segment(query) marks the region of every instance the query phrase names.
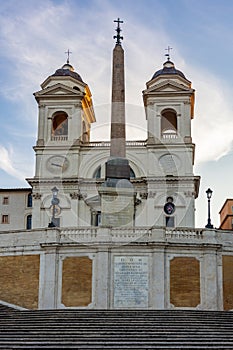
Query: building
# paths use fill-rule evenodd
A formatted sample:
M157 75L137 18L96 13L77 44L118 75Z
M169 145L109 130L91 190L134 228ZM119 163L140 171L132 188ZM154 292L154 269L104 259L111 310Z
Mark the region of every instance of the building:
M19 188L15 189L0 189L1 217L0 227L0 231L21 230L28 229L32 229L32 192L30 188Z
M45 80L41 85L42 89L34 94L38 105L38 138L34 148L36 157L36 168L34 178L27 179L32 188L33 201L32 228L40 228L47 227L52 215L51 208L51 190L55 185L59 191L59 203L56 208L56 221L60 227L67 227L99 225L100 221L100 202L99 187L105 177L105 164L110 154L110 142L90 142L91 125L95 120L90 91L87 84L83 82L81 77L70 64L66 64ZM144 141L132 141L126 142L126 154L131 170L131 178L137 198L135 209L133 226L143 226L195 227L195 198L198 196L200 177L193 174L194 154L195 146L192 142L191 133L191 121L194 116L194 91L191 86L191 82L180 72L168 58L162 69L153 73L143 92L143 97L148 125L148 138ZM172 213L163 209L166 202L171 202L174 207Z
M50 309L57 308L83 308L106 309L134 308L142 309L187 308L213 310L229 310L233 308L233 278L231 273L233 266L233 232L206 228L195 230L195 200L198 196L200 177L193 174L195 148L191 135L191 122L194 116L194 90L185 75L175 67L169 56L161 69L151 73L152 78L147 82L143 97L148 128L148 140L127 142L125 138L124 65L124 53L121 43L119 20L113 54L112 99L111 142L90 142L91 125L95 120L90 89L73 67L69 61L43 82L40 90L34 94L38 105L38 138L34 147L36 159L35 177L27 179L31 187L20 194L32 192L33 204L28 215L32 215L32 230L25 230L26 207L21 207L25 225L18 227L15 220L7 232L1 232L0 251L0 300L28 308ZM11 215L4 212L2 203L2 215Z
M226 199L226 200L221 209L219 213L220 215L220 229L227 230L232 230L233 228L233 199Z

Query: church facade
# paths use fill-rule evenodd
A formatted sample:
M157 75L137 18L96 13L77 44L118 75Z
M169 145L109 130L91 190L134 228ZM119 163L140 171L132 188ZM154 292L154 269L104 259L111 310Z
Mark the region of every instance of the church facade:
M55 185L59 191L58 197L60 201L56 208L56 219L60 227L88 226L100 223L101 209L99 191L99 187L105 176L105 164L110 155L110 142L90 142L91 125L95 120L90 91L88 87L82 80L79 74L75 73L72 66L67 63L42 83L42 90L34 94L38 104L39 113L38 134L37 142L34 148L36 156L36 169L34 178L27 180L32 187L34 202L33 210L32 227L39 228L47 226L51 216L51 190ZM131 174L131 181L134 186L137 199L134 210L134 219L133 226L161 226L182 227L195 227L194 215L195 199L198 195L200 177L193 174L194 154L195 147L191 137L191 121L193 117L194 101L194 91L191 86L191 82L186 79L182 72L178 71L169 59L164 65L162 70L155 73L143 92L143 96L148 126L148 137L146 141L132 141L126 142L126 157L129 162ZM170 201L174 207L173 213L165 212L164 205ZM124 139L120 144L125 143Z
M36 160L35 177L27 179L31 189L20 190L19 198L24 198L18 213L22 220L17 222L12 216L10 206L12 194L18 190L0 191L2 221L0 225L1 234L0 249L0 299L4 302L27 308L51 309L55 308L138 309L188 308L212 310L229 310L233 308L233 239L231 231L204 228L195 229L195 200L198 196L200 177L194 174L195 146L192 141L191 122L194 117L194 90L190 81L175 66L169 56L161 69L151 74L152 78L147 82L143 95L147 125L147 139L143 141L125 141L124 94L124 52L121 44L120 29L118 20L116 42L113 55L111 142L90 142L91 124L96 121L90 89L68 61L41 84L41 90L34 94L38 107L38 136L34 148Z

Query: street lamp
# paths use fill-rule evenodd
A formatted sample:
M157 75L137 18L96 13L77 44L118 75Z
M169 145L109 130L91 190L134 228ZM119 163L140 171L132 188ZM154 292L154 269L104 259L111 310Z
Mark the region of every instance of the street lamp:
M56 207L59 203L59 199L57 198L58 192L59 191L55 185L51 190L52 192L52 198L51 202L52 208L52 217L51 221L48 226L49 227L56 227L55 221L55 217Z
M212 191L209 187L206 191L208 202L208 218L207 225L204 227L209 228L211 228L212 230L213 226L212 223L211 225L210 210L210 200L212 196L213 191Z

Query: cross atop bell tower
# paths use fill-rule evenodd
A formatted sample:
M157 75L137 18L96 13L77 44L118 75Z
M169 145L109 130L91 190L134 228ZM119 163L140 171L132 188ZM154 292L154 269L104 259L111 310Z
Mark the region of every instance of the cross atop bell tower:
M168 47L164 50L168 52L164 55L167 57L167 61L170 61L170 52L173 48L168 45Z
M67 54L67 64L71 63L69 61L70 57L70 53L71 55L72 53L69 49L64 53Z

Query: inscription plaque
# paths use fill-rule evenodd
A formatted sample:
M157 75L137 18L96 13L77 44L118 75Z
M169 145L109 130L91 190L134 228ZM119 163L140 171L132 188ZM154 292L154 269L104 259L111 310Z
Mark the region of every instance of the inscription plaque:
M115 256L114 259L114 307L119 308L131 307L148 308L148 256Z

